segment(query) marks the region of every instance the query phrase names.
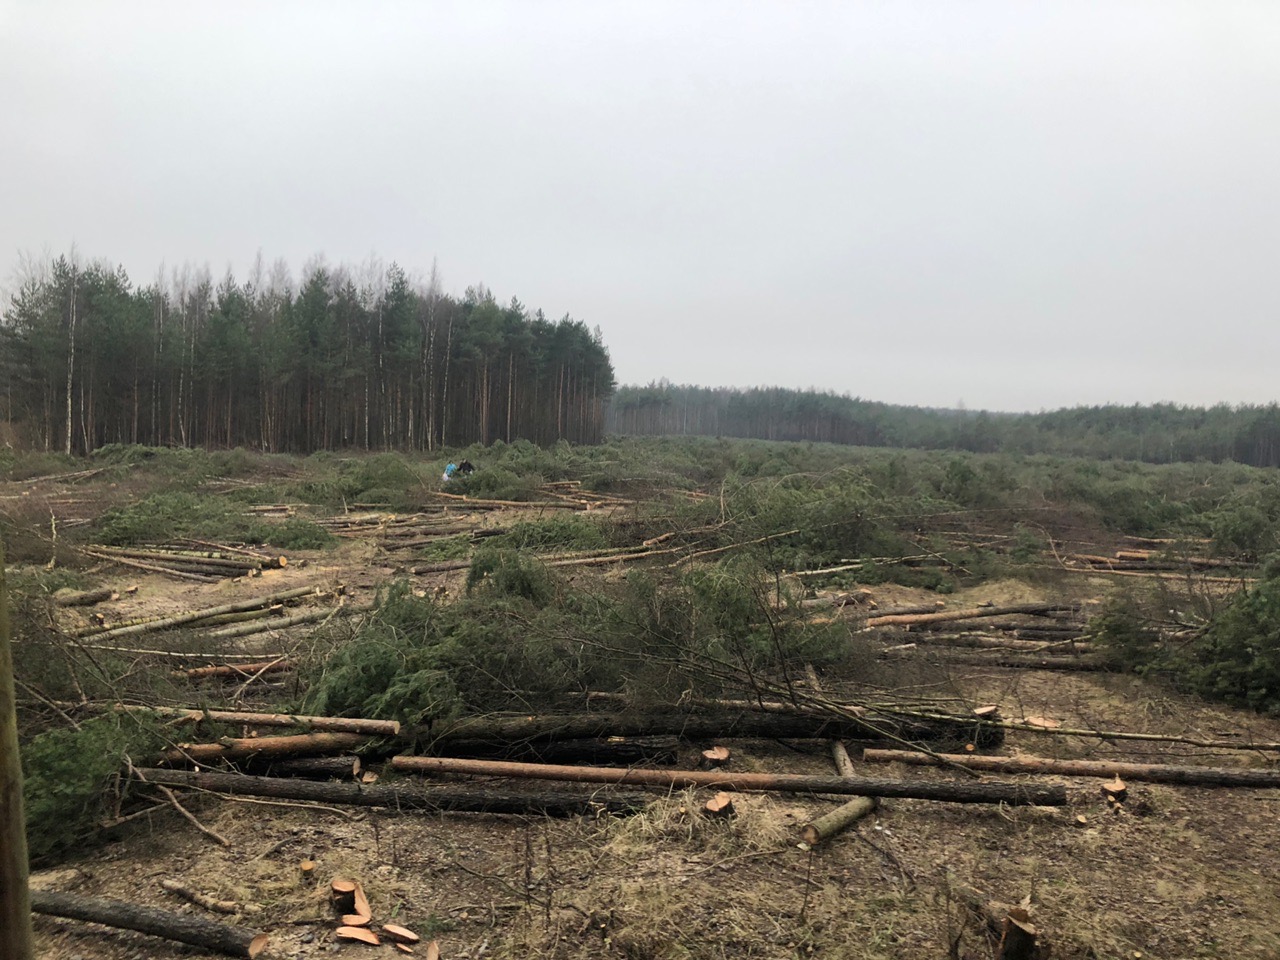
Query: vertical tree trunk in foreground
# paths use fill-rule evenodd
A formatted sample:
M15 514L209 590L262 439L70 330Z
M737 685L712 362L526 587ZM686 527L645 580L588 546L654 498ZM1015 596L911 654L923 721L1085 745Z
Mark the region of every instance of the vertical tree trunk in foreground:
M3 545L0 543L0 956L9 960L33 960L34 954L28 884L28 858L23 809L22 774L18 750L15 692L11 649L7 591L4 573Z

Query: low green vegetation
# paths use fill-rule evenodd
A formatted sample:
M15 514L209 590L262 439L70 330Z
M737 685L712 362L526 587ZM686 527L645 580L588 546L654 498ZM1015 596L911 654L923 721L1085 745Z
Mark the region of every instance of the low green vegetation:
M1211 610L1202 625L1191 624L1190 616L1169 608L1170 600L1166 594L1130 595L1117 600L1092 624L1095 634L1120 666L1180 690L1218 702L1280 716L1280 560L1272 560L1264 566L1259 580Z

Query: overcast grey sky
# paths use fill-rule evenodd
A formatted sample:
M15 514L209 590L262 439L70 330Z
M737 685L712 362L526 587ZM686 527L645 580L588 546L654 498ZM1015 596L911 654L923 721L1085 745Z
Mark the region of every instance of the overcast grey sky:
M708 385L814 386L892 402L1018 410L1104 402L1272 402L1280 388L1280 3L889 0L884 2L396 3L77 3L0 0L0 266L9 267L21 250L78 250L123 263L137 282L182 259L243 273L258 250L298 267L315 252L337 263L376 255L425 272L435 257L449 291L482 281L498 295L601 326L622 383L662 378Z

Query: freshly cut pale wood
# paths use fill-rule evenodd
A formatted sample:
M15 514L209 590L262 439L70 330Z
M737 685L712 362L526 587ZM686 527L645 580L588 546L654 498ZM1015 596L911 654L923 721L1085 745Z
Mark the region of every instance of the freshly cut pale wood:
M227 914L233 914L238 912L240 908L239 904L233 901L221 900L206 894L201 893L175 880L163 879L160 886L166 891L181 897L212 912Z
M345 925L337 928L335 934L340 939L361 942L378 947L382 942L374 932L363 927Z
M1009 909L1004 919L1001 939L996 952L996 960L1033 960L1036 954L1037 930L1030 920L1029 912L1024 907L1015 907Z
M432 940L426 947L426 955L427 960L440 960L440 950L438 941Z
M382 924L381 929L384 935L395 941L412 944L420 942L420 936L407 928L394 924Z
M413 954L415 952L411 946L401 942L393 942L393 946L402 953L409 954Z
M357 718L344 718L192 708L116 704L115 710L132 712L150 712L161 716L174 717L196 722L206 720L254 726L301 727L322 732L350 732L383 736L397 736L400 731L400 722Z
M719 819L726 819L734 816L735 812L732 794L727 792L717 792L715 796L706 802L704 809L707 816Z
M1039 603L1002 606L981 607L922 614L886 615L869 618L865 623L867 627L895 625L907 626L940 622L982 618L1012 614L1043 614L1074 609L1073 607L1059 603Z
M718 745L702 751L702 764L705 769L718 769L727 765L731 757L731 750L727 747Z
M1117 773L1113 780L1103 784L1101 787L1101 792L1106 799L1111 802L1116 804L1123 803L1127 798L1127 786Z
M203 771L160 769L138 770L150 782L176 787L189 787L217 793L391 809L549 816L597 816L604 813L624 815L643 810L650 798L641 794L604 794L566 791L506 792L493 789L423 788L399 784L366 786L356 783L326 782Z
M268 946L268 934L259 934L197 916L123 902L48 891L32 890L31 895L31 909L36 913L74 919L137 931L235 957L255 958Z
M286 757L343 753L364 745L368 739L365 735L354 733L314 733L289 736L228 739L212 744L185 743L165 751L163 755L166 762L174 763L193 762L209 763L215 761L253 758Z
M343 924L350 926L368 926L371 922L372 917L357 913L355 914L344 914L341 918Z
M808 792L927 799L964 803L1008 803L1012 805L1066 805L1066 791L1062 785L1038 786L986 781L919 781L778 774L598 768L430 757L395 756L391 761L393 769L416 773L445 773L629 785L645 785L669 788L704 787L735 791Z
M874 797L856 797L832 811L805 825L801 832L803 840L811 846L815 846L847 829L851 825L877 809L879 800Z
M194 680L214 678L236 678L241 679L264 674L292 671L294 664L290 661L278 659L277 660L253 663L228 664L200 667L178 672L178 676L183 676Z

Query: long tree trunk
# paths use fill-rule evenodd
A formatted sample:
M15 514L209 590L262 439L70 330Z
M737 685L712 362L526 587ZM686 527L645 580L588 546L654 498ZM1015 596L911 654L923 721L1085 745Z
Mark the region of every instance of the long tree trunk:
M675 771L637 768L627 769L601 768L433 757L393 756L392 768L402 772L424 774L460 774L621 785L641 785L671 788L704 787L720 790L842 794L869 797L913 798L962 803L1007 803L1011 805L1063 806L1068 801L1063 785L1028 785L999 781L920 781L756 773L731 773L724 771Z
M896 762L928 766L951 764L975 770L1003 773L1017 773L1109 778L1118 776L1126 780L1185 785L1268 788L1280 787L1280 771L1263 769L1225 768L1148 764L1103 760L1065 760L1029 757L1001 757L951 754L931 755L910 751L879 749L866 749L863 754L864 762Z
M28 858L23 799L23 781L19 755L15 691L3 549L0 541L0 957L16 960L32 960L34 955L28 886Z
M32 891L31 908L38 913L102 924L113 927L137 931L235 957L255 958L267 947L269 938L267 934L257 934L223 923L184 913L180 913L123 902L48 891Z
M76 335L77 320L76 313L76 298L77 272L73 263L71 278L68 347L68 362L66 384L66 423L65 452L69 457L72 452L73 422L73 380L75 361Z
M188 787L218 793L404 810L557 816L594 815L600 812L620 814L635 812L647 805L649 798L642 794L601 794L597 792L506 792L490 787L471 789L455 787L423 789L419 786L323 782L200 771L146 769L139 771L147 783L171 787Z

